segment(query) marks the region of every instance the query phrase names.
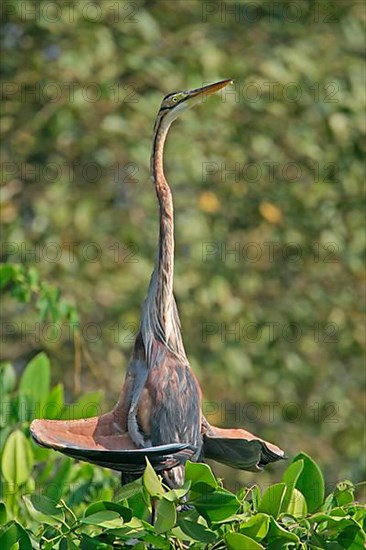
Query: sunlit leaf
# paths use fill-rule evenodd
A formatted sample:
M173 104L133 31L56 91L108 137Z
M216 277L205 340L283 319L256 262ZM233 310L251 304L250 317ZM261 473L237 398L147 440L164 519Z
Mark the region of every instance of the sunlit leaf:
M21 378L19 386L19 392L32 398L33 406L37 406L40 410L48 394L50 385L50 366L48 357L44 353L40 353L31 360L26 367Z
M308 509L310 513L316 511L322 504L324 499L325 487L324 479L320 469L313 459L311 459L306 453L299 453L293 460L294 463L302 459L303 463L303 468L296 482L296 487L305 497Z
M201 524L187 519L180 519L178 523L182 531L192 539L198 541L205 543L212 543L217 540L217 536L213 531Z
M6 550L32 550L32 546L30 538L28 534L23 527L18 523L14 521L9 523L0 533L0 548Z
M199 486L204 488L201 490L205 490L203 485L206 485L215 489L219 486L209 466L205 464L201 463L194 463L187 460L185 468L185 480L191 482L191 489L195 491L199 490Z
M230 532L225 537L226 545L229 550L263 550L265 547L251 538L245 535L238 533Z
M175 525L176 519L176 509L174 503L164 499L162 499L157 502L156 509L155 533L159 534L164 533L170 530Z
M258 510L271 516L277 518L280 513L282 509L285 496L287 488L285 483L279 483L271 486L266 490L262 497Z
M18 486L19 486L25 483L30 475L33 467L33 457L30 445L24 434L19 430L12 432L6 441L1 463L2 472L5 480Z
M258 513L246 521L242 522L240 526L240 532L245 535L258 541L262 540L266 535L268 531L269 527L269 516L266 514Z
M149 494L152 496L164 495L164 489L156 473L147 458L146 460L147 464L143 476L143 480L144 486Z
M194 504L199 513L208 521L212 522L224 520L237 512L239 508L240 504L236 496L232 493L223 489L219 489L205 494L194 500Z
M57 507L57 503L42 495L33 494L28 497L23 497L26 507L30 516L38 522L53 525L57 524L64 520L64 513L61 507Z

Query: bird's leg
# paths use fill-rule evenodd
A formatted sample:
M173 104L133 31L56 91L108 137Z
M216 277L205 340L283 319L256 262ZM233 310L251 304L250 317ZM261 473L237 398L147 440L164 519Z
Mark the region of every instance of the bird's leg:
M130 407L128 414L128 422L127 420L128 430L129 434L134 443L139 447L143 448L145 445L144 436L140 433L137 418L137 404L135 404Z
M143 434L140 433L139 427L137 419L138 406L142 391L145 385L148 375L148 370L145 363L137 358L132 364L132 366L135 376L132 392L132 397L127 420L128 431L131 438L136 445L142 448L146 446Z

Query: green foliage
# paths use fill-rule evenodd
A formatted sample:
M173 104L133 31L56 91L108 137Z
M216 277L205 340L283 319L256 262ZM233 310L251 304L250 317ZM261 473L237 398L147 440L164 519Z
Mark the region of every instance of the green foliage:
M234 550L253 549L334 549L361 550L365 542L366 508L355 501L355 486L350 480L342 481L325 499L323 474L313 459L304 453L297 454L283 474L282 482L270 486L263 492L256 486L240 490L235 493L224 488L221 480L216 478L207 464L186 463L184 486L178 489L169 489L148 462L142 478L118 488L118 480L106 470L59 457L58 453L36 447L29 436L28 426L39 404L51 404L51 396L57 396L57 404L61 406L56 418L65 417L65 406L58 387L51 389L48 383L43 382L43 393L39 392L39 371L49 381L49 359L42 352L28 363L18 385L11 364L1 365L3 397L6 411L13 411L1 425L2 439L5 443L1 450L1 459L0 548L14 548L71 549L102 549L123 548L135 541L137 548L178 549L184 548L207 549L229 548ZM30 410L20 416L18 404L25 397ZM154 515L154 523L149 522Z
M29 516L38 521L52 524L59 522L59 516L63 514L52 501L62 499L77 510L89 502L98 494L108 499L112 496L116 481L106 469L96 471L88 464L73 464L71 460L39 447L30 439L29 424L34 418L71 419L78 417L87 417L96 412L89 404L98 405L100 394L87 394L73 406L64 403L62 385L50 388L50 365L48 357L43 353L38 353L27 365L17 385L15 369L10 363L0 363L0 461L1 467L0 494L7 511L8 521L14 521L10 518L23 520ZM23 531L13 522L8 531L6 537L23 537ZM6 517L4 507L1 505L1 516Z
M268 490L260 499L260 508L267 511L258 513L254 510L250 489L241 497L223 489L220 482L206 494L202 484L200 496L192 489L182 498L177 491L176 496L164 486L148 463L143 478L122 488L122 498L116 502L104 501L95 502L86 507L83 512L75 514L62 499L58 503L38 494L24 498L27 514L23 517L24 527L12 519L0 530L0 540L14 543L21 538L30 545L36 531L41 548L63 548L63 540L67 539L68 548L84 548L86 543L97 548L110 548L129 543L134 539L149 547L167 549L182 548L182 544L204 549L226 547L235 550L268 548L272 549L323 549L336 547L342 549L361 550L366 540L364 528L366 520L366 509L354 501L353 486L348 482L346 492L352 499L342 506L337 505L336 499L345 489L338 483L337 490L329 495L326 502L321 502L317 511L312 514L306 514L306 506L301 513L293 513L294 507L291 503L283 510L283 491L295 491L297 498L311 507L312 497L306 498L297 487L287 483L279 484L281 490ZM136 505L132 500L137 494L140 501L142 513L133 515ZM188 463L187 468L192 473L201 471L201 465ZM146 521L146 509L151 516L153 508L155 517L154 525ZM269 494L273 512L268 506ZM212 510L220 510L220 514L212 514ZM329 505L330 500L334 501L334 507ZM139 493L135 492L136 486L140 487ZM206 505L201 504L205 495Z

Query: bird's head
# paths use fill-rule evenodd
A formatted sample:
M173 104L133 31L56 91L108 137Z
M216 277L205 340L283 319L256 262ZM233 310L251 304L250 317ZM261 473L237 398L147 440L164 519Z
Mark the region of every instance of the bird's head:
M158 115L158 119L164 119L164 125L169 126L181 113L189 109L198 103L204 98L220 90L229 84L233 83L232 79L228 79L195 89L171 93L163 98Z

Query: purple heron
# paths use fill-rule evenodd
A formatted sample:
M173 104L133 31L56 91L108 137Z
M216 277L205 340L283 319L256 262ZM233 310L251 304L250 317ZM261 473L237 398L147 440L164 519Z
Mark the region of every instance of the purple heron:
M183 343L179 316L173 292L174 248L174 225L172 193L164 174L163 157L165 140L171 124L182 113L201 101L205 97L224 88L232 80L225 80L196 89L172 93L164 97L155 121L151 162L151 171L159 206L160 217L159 242L156 262L143 308L139 329L119 400L111 412L91 419L63 421L51 420L34 420L31 425L32 436L38 444L57 450L76 459L87 461L122 472L122 482L128 481L143 473L148 458L157 472L162 473L167 483L174 488L184 481L184 464L186 460L200 461L209 458L240 469L249 470L259 470L268 463L284 458L284 452L276 446L244 430L218 428L210 425L201 412L201 391L200 386L189 364Z

